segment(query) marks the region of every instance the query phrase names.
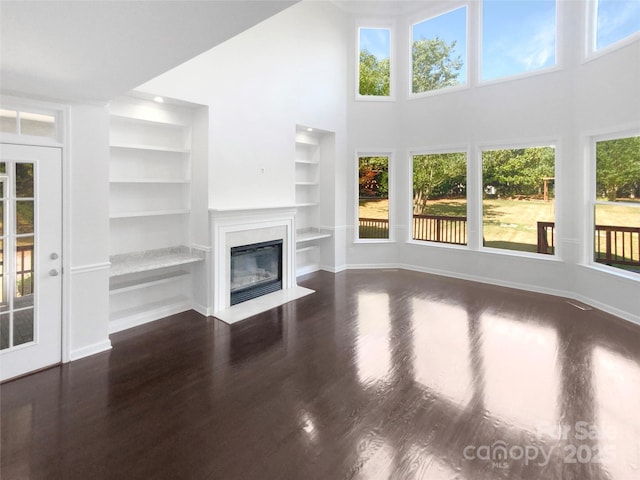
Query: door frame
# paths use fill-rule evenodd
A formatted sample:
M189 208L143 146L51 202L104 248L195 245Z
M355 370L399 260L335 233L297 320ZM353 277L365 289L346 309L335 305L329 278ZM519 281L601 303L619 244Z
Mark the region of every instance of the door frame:
M71 314L70 310L71 288L71 188L70 129L70 106L62 104L5 95L0 95L0 104L2 108L40 112L55 115L57 127L57 139L4 133L0 133L0 143L28 146L53 147L61 149L62 197L62 268L61 272L62 278L61 359L62 363L67 363L71 360L70 355L70 330Z

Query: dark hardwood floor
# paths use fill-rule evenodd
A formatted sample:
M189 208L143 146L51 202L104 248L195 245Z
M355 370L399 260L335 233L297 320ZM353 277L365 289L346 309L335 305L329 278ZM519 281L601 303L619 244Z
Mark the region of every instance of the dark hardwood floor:
M228 480L453 479L636 480L640 478L640 328L596 310L581 310L559 298L411 272L377 270L311 274L298 282L318 292L233 326L189 312L113 335L113 350L1 385L1 479L221 479Z

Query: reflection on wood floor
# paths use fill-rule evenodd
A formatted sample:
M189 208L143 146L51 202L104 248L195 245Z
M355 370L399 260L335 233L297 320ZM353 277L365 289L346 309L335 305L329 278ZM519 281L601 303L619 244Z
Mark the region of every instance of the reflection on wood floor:
M113 350L1 385L2 479L221 479L225 480L456 479L630 480L640 478L640 328L595 310L581 310L559 298L406 271L317 272L298 281L317 293L231 326L188 312L113 335Z

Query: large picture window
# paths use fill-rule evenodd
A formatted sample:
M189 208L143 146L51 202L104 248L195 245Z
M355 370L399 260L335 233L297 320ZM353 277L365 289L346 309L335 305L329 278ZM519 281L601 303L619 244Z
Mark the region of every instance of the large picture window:
M596 170L595 174L596 190L595 195L594 258L595 262L630 271L640 274L640 136L628 137L595 142Z
M555 210L554 206L555 190L554 166L555 162L555 148L550 146L493 150L482 151L483 197L483 244L487 247L544 254L555 254Z
M412 25L412 93L416 94L441 89L466 83L467 35L467 7L462 7L457 9Z
M413 170L412 174L413 187L412 239L416 240L463 245L467 245L466 153L462 152L438 153L413 155Z
M556 65L556 0L515 1L495 0L482 0L482 59L481 80L490 80L535 71Z
M358 31L358 42L359 46L358 51L358 95L362 97L377 97L382 98L391 96L391 30L388 28L367 28L361 27Z
M359 177L358 184L358 239L390 239L389 216L389 155L381 156L358 156Z
M598 0L595 4L595 43L594 48L597 50L607 47L636 33L640 32L640 2L637 0Z

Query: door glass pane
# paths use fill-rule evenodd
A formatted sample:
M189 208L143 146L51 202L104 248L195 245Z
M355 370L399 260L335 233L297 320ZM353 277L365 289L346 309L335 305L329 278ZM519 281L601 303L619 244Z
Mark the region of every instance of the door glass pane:
M29 200L27 201L16 201L16 234L29 234L34 233L34 200Z
M32 135L41 137L56 138L56 131L55 116L51 115L21 112L20 119L20 133L23 135Z
M6 163L4 162L0 162L0 174L6 174Z
M34 281L33 283L34 265L33 261L34 247L34 237L22 237L17 239L16 256L16 267L15 284L16 290L14 308L21 308L28 305L33 305Z
M0 236L4 236L4 200L0 200ZM3 185L1 182L0 185L0 189L1 189Z
M21 198L33 198L34 194L33 163L16 163L16 197Z
M13 110L0 109L0 131L7 133L17 133L17 112Z
M33 307L28 309L14 312L13 341L14 346L30 342L34 340L34 311Z
M9 348L10 328L10 318L8 313L0 314L0 349L5 349Z

